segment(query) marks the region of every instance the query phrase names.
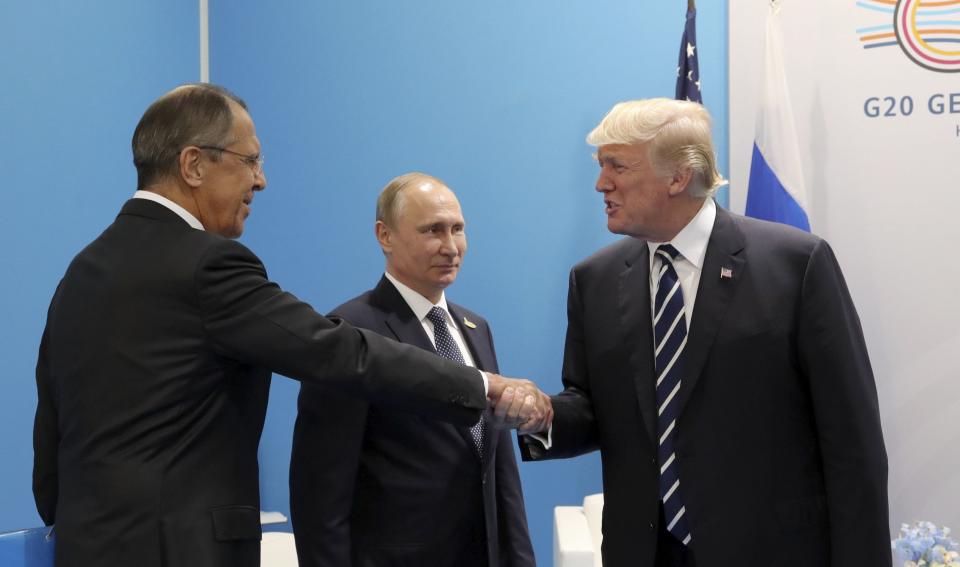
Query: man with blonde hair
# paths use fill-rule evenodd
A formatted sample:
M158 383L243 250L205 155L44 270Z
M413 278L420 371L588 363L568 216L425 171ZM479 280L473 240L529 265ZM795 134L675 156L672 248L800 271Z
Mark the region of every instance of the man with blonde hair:
M734 215L718 207L710 195L724 182L716 169L708 112L699 104L665 98L618 103L588 136L601 170L595 188L603 197L609 231L628 236L575 265L570 274L567 335L563 373L564 391L553 398L554 420L543 435L520 437L524 460L565 458L600 449L604 473L603 561L605 566L791 566L890 565L887 496L887 462L881 430L876 389L859 320L833 251L823 239L790 227Z

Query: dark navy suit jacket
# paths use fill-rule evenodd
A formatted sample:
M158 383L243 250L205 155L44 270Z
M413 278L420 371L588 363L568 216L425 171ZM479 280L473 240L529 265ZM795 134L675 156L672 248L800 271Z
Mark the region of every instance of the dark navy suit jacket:
M38 511L46 524L56 523L56 563L58 567L133 567L258 566L260 560L259 483L257 450L267 405L271 371L306 381L325 382L332 388L466 425L475 422L487 403L476 371L322 316L268 280L260 260L242 244L193 228L168 208L146 199L127 201L114 223L72 260L51 303L37 364L38 401L34 435L34 490Z
M291 509L301 567L446 566L533 567L535 563L528 533L521 487L510 433L487 427L483 456L476 451L469 428L438 422L331 392L324 387L304 384L301 388L291 467ZM434 347L421 324L393 284L383 276L377 287L335 309L332 314L364 328L432 352ZM478 369L498 372L491 332L481 316L449 302L449 311L457 323Z
M731 214L718 207L702 270L685 352L685 373L675 403L679 403L676 456L697 567L755 566L834 567L854 564L891 565L888 522L887 463L880 423L876 389L860 322L834 254L825 240L793 228ZM653 565L658 531L659 473L648 248L646 241L628 237L601 250L574 267L570 275L567 332L563 371L564 392L554 397L553 447L547 452L538 441L520 437L524 459L562 458L600 449L605 497L603 516L603 560L606 567Z

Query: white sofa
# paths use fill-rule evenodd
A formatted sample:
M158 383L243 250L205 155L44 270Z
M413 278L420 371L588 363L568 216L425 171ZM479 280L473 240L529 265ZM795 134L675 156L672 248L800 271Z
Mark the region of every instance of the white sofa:
M261 567L298 567L298 560L295 547L295 541L292 533L281 531L263 531L261 543ZM288 519L282 514L278 512L261 512L261 526L272 525L276 528L287 523ZM287 528L290 526L282 526Z
M298 567L298 560L296 552L293 533L285 532L264 532L262 535L261 546L261 567Z
M554 519L554 567L602 567L601 549L602 535L601 529L602 523L603 493L586 496L583 501L583 506L559 506L555 508Z

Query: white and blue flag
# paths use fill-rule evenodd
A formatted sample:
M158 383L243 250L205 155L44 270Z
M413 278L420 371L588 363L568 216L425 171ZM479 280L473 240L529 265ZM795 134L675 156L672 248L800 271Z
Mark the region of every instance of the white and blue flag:
M779 19L780 0L771 0L767 24L766 37L765 72L749 179L746 215L791 225L809 231L810 227L807 212L808 201L801 168L800 156L783 64Z

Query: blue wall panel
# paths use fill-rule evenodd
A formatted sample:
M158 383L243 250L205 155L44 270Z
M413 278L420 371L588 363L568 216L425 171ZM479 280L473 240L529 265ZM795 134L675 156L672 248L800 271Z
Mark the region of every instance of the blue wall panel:
M34 374L36 355L49 300L70 259L108 224L135 189L136 178L129 149L134 126L147 105L166 89L199 78L197 0L166 0L159 2L113 0L94 2L42 1L0 3L0 82L0 152L4 184L4 202L0 210L0 241L4 242L3 267L5 274L0 283L0 366L3 370L0 408L0 531L40 524L31 495L32 423L36 400Z
M613 104L623 99L672 95L686 1L648 3L609 0L587 3L558 3L541 0L466 3L429 0L400 3L236 0L211 5L211 79L236 91L249 102L267 158L268 188L256 198L243 241L260 255L273 278L323 312L376 284L384 261L372 235L374 201L381 187L395 174L422 169L447 181L460 197L467 221L470 248L459 281L447 291L450 298L485 314L492 324L503 372L533 378L549 392L559 391L568 269L577 261L615 238L606 231L601 199L593 190L597 168L583 138ZM574 460L521 465L531 528L540 564L551 563L552 506L575 503L601 487L599 457L593 455ZM263 508L287 511L287 468L298 384L279 377L275 381L261 449ZM702 5L697 24L706 103L715 115L721 162L726 164L726 1Z
M382 184L398 173L419 168L442 177L459 193L467 219L470 248L460 280L448 291L451 298L484 313L492 322L503 372L533 378L548 391L557 391L565 325L566 275L573 263L614 238L606 232L601 201L592 189L597 169L582 138L616 100L671 95L685 1L648 5L620 0L569 6L538 0L460 5L433 0L398 5L366 1L335 3L239 0L211 5L211 76L249 101L267 157L268 189L258 196L244 241L262 256L273 278L323 311L375 284L384 263L372 236L373 202ZM35 400L33 368L47 303L70 258L107 225L135 186L128 141L143 109L164 90L199 77L196 0L154 2L114 0L80 4L62 1L4 3L0 8L5 33L0 36L0 149L8 188L0 228L5 243L0 362L6 373L1 403L0 530L39 524L30 494L31 430ZM552 506L573 503L600 489L599 459L594 455L570 461L521 465L532 532L541 565L550 562ZM287 511L287 468L297 384L277 378L261 449L264 508ZM726 163L726 2L703 5L698 19L705 98L716 119L721 163Z

